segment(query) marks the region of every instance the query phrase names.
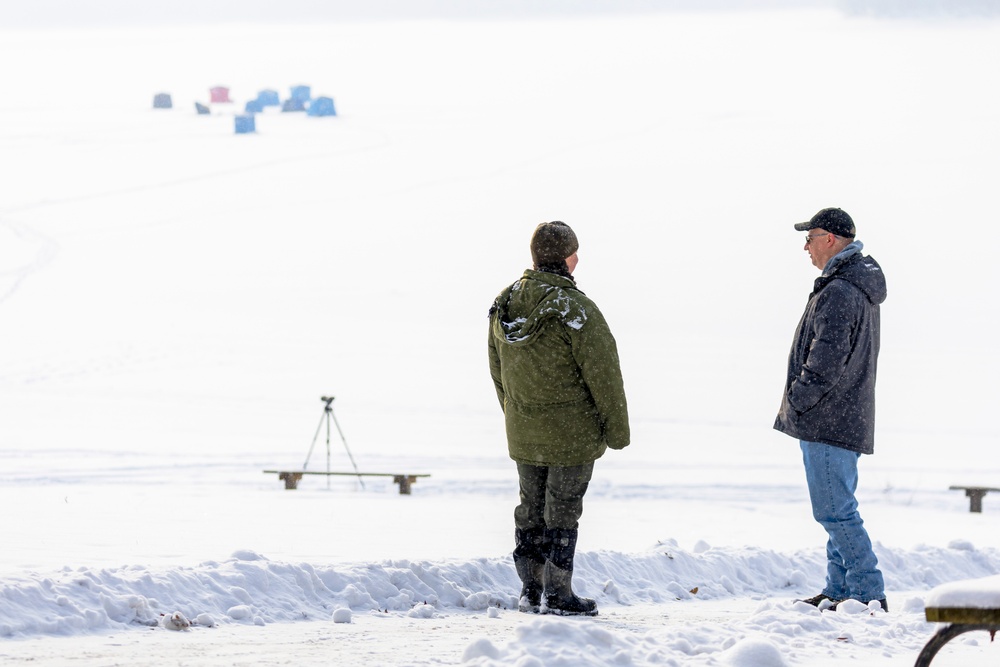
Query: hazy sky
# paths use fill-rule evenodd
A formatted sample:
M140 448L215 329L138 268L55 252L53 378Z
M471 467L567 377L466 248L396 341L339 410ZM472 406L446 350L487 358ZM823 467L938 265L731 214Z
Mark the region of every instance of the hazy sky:
M81 26L209 24L226 23L286 23L349 20L558 16L669 11L830 7L852 14L887 16L923 16L958 15L966 17L1000 16L1000 0L138 0L0 0L0 29Z
M355 19L504 17L641 12L664 10L749 9L831 6L855 2L851 0L140 0L0 0L0 28L60 26L131 25L242 22L287 22ZM907 0L911 4L925 4L928 0Z

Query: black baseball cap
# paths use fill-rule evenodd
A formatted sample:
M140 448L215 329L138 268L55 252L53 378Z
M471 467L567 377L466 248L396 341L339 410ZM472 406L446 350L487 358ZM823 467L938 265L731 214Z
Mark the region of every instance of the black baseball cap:
M823 208L808 221L794 224L795 231L808 231L814 229L822 229L841 237L854 238L857 233L852 219L846 212L839 208Z

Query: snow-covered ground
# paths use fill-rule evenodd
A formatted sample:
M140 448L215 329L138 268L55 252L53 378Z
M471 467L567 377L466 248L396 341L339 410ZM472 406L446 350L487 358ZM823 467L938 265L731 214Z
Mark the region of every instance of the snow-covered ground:
M910 665L935 628L923 618L925 600L938 584L1000 574L1000 494L988 494L978 515L952 484L1000 485L996 407L998 301L992 288L1000 232L993 199L1000 176L1000 93L992 83L1000 56L1000 22L983 18L875 18L816 7L800 10L681 12L570 17L67 29L0 31L0 420L0 661L16 665L198 664L575 665ZM495 294L527 266L527 240L537 221L565 219L581 237L578 283L603 309L618 339L632 416L633 445L599 461L582 520L576 583L601 609L594 620L529 616L510 610L518 587L510 556L516 484L486 363L486 312ZM824 532L811 520L796 442L771 430L791 335L815 274L791 225L830 205L846 208L887 275L876 455L862 460L860 504L887 578L890 614L854 608L822 613L793 601L822 587ZM360 470L425 474L404 497L387 478L306 478L291 492L268 469L328 466L325 433L312 446L325 395L335 395L334 413ZM336 119L265 111L253 135L235 135L232 114L261 89L287 90L300 83L335 99ZM996 664L1000 647L970 633L941 652L941 666ZM193 113L214 85L229 85L235 103ZM328 447L333 470L353 470L336 429ZM156 624L178 611L194 625L173 633ZM171 92L174 110L151 109L157 92Z

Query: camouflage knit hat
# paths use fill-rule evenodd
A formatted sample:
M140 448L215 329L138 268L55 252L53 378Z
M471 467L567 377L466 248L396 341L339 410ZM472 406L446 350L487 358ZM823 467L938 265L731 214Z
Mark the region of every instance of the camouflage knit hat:
M566 223L559 221L545 222L538 225L532 236L530 246L532 258L535 267L557 266L564 263L565 259L577 252L579 245L576 235Z

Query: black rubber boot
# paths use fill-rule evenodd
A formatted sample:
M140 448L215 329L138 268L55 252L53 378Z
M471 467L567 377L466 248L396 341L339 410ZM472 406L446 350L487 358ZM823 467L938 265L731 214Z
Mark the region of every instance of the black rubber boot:
M546 530L546 539L551 543L549 557L544 569L544 602L540 612L561 615L583 615L594 616L598 615L596 603L593 599L578 597L572 589L573 566L578 530Z
M516 544L513 555L516 571L522 582L522 587L519 599L518 610L526 613L539 613L543 592L546 545L544 529L531 529L527 530L515 529L515 540Z

